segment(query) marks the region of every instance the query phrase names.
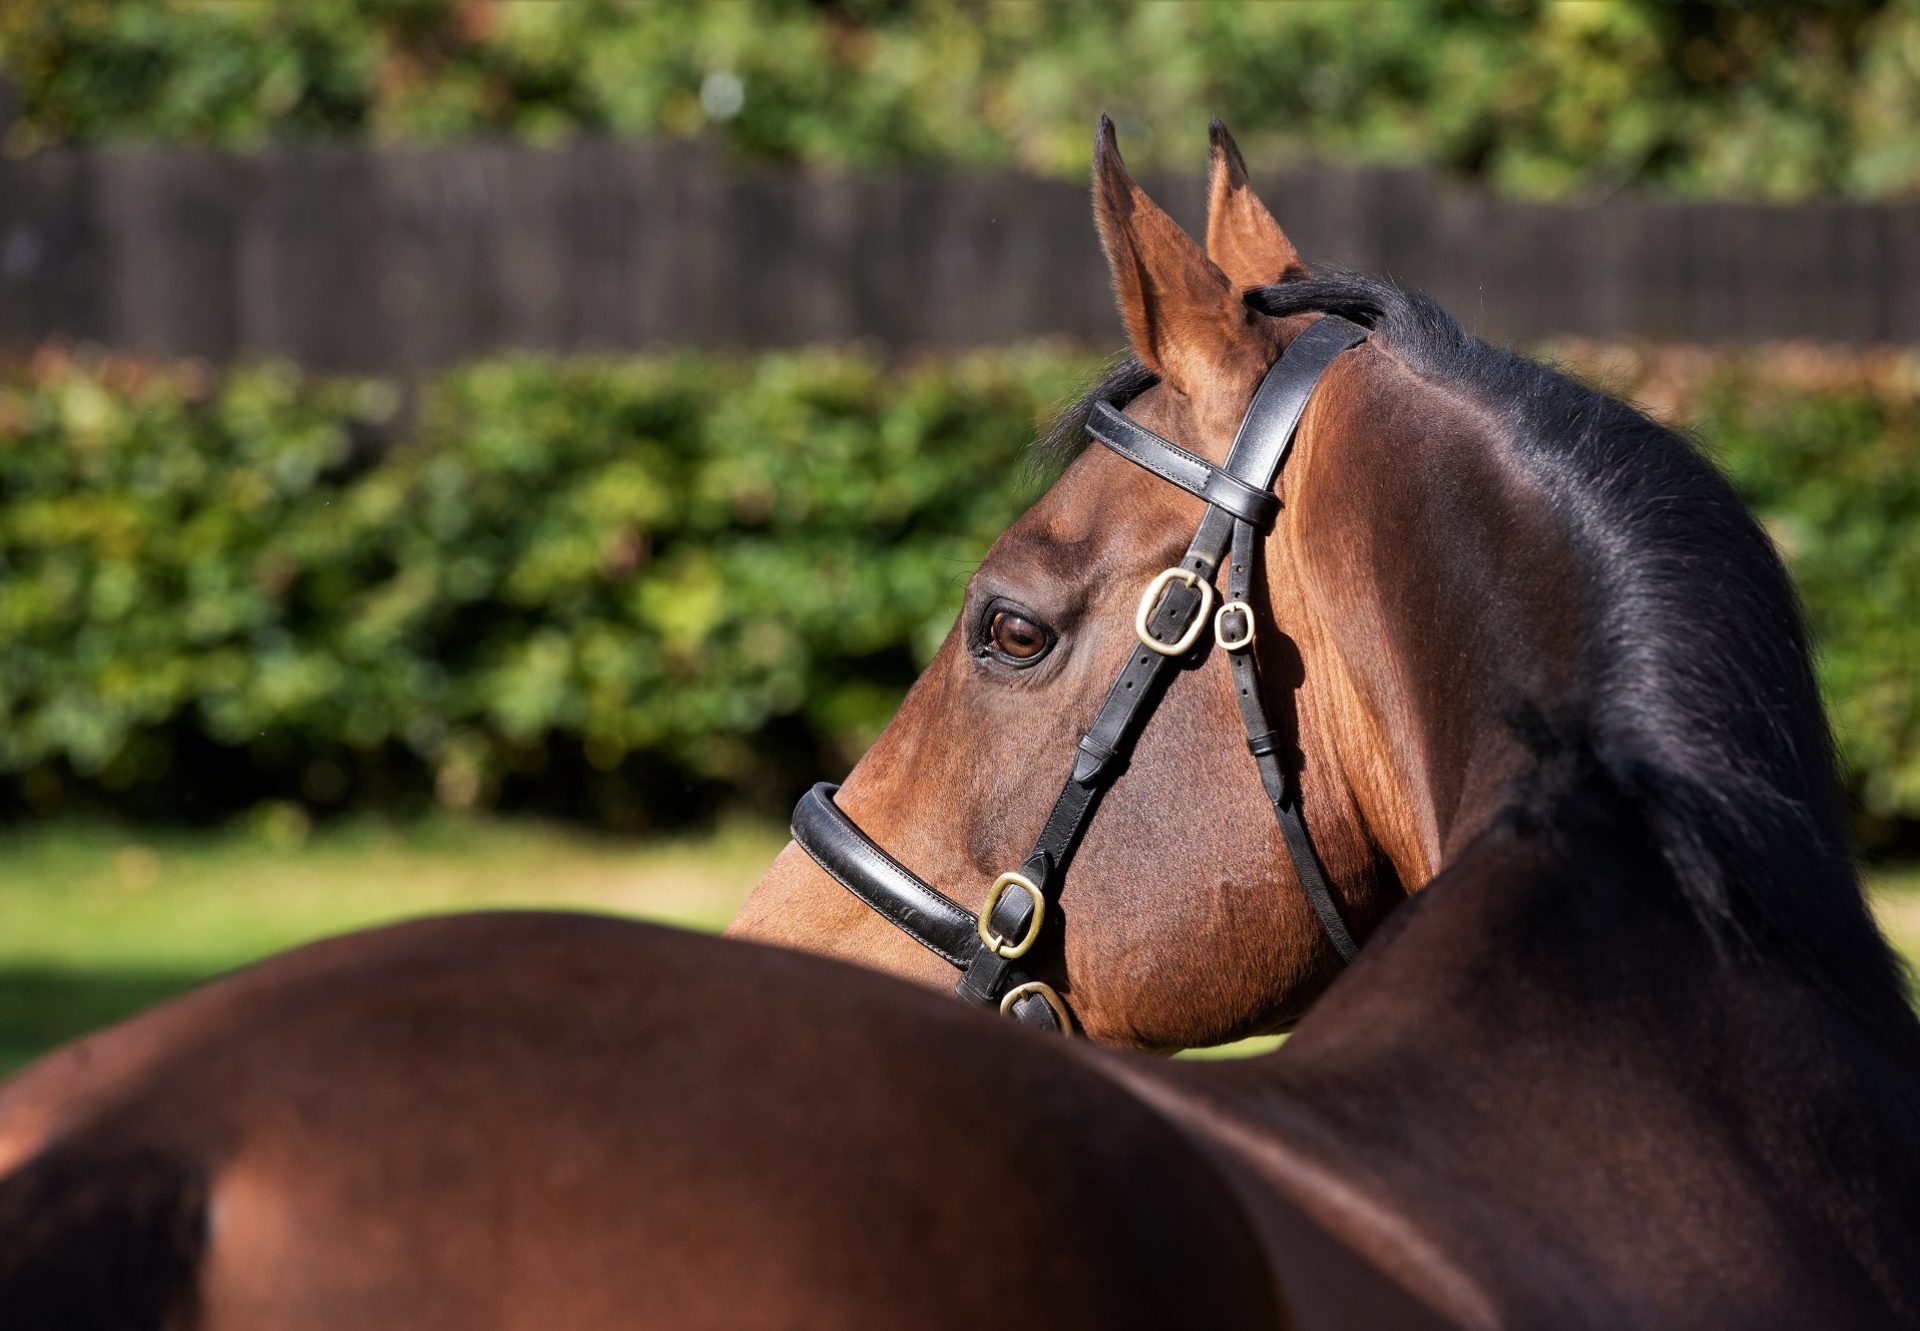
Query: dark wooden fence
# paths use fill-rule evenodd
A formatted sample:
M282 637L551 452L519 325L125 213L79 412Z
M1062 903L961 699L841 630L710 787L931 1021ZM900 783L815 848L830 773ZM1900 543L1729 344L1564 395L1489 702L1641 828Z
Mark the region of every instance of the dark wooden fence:
M1057 334L1105 344L1120 340L1082 187L1009 174L903 171L863 178L735 168L704 147L595 143L553 152L500 144L413 151L295 147L254 154L103 150L48 153L0 163L0 346L17 347L55 335L163 356L286 355L313 367L408 374L498 348L628 348L671 343L755 346L857 338L905 350ZM1416 172L1305 167L1263 177L1262 191L1308 256L1371 269L1435 292L1469 327L1500 339L1572 334L1712 341L1805 338L1842 342L1920 342L1920 204L1779 206L1612 201L1593 207L1540 206L1490 198ZM1147 182L1183 223L1197 227L1203 189L1198 176Z

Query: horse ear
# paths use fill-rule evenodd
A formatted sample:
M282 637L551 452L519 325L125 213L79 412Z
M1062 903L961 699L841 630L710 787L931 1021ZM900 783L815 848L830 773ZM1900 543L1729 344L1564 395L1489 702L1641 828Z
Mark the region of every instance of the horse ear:
M1210 127L1211 153L1207 237L1207 254L1237 289L1266 285L1290 278L1307 276L1309 270L1272 215L1251 189L1244 160L1222 121L1214 119Z
M1109 265L1118 306L1135 352L1146 367L1176 388L1193 396L1207 384L1209 368L1218 362L1229 343L1252 337L1254 315L1241 303L1227 277L1198 246L1129 176L1118 151L1112 122L1104 114L1100 119L1093 159L1095 221Z

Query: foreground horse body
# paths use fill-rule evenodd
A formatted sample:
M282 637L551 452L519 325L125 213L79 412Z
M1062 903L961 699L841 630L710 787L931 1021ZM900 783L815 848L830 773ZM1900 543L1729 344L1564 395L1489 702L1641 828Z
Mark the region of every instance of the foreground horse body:
M1235 1064L1176 1064L1039 1036L882 977L793 952L603 920L536 914L430 921L324 943L252 969L53 1056L0 1092L0 1326L965 1325L1007 1316L1052 1325L1920 1325L1920 1034L1846 858L1830 749L1784 573L1723 482L1677 440L1615 402L1466 338L1434 306L1367 279L1308 277L1218 133L1205 255L1128 180L1107 133L1096 152L1096 213L1139 364L1104 387L1145 425L1218 462L1265 368L1316 314L1339 313L1373 330L1330 368L1301 426L1265 554L1257 649L1320 860L1364 952L1346 974L1306 903L1244 750L1221 652L1194 651L1090 826L1033 969L1099 1042L1160 1048L1296 1024L1283 1052ZM839 800L899 860L978 899L1040 829L1049 786L1132 639L1133 602L1192 526L1199 503L1100 449L1082 454L982 564L956 629ZM854 959L945 990L952 972L789 847L745 906L735 934Z

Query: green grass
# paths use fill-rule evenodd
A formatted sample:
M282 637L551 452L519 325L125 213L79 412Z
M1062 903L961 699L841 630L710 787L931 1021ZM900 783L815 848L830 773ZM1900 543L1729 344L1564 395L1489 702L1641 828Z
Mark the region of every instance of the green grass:
M140 833L80 824L27 829L0 843L0 1077L50 1048L241 964L317 937L419 914L519 906L599 909L710 931L722 926L784 841L784 830L764 825L734 824L696 838L636 844L540 823L439 819L399 828L364 821L329 828L308 839L269 821L249 831ZM1873 877L1876 906L1895 943L1920 962L1920 866L1880 872ZM1273 1046L1271 1037L1209 1052L1249 1053Z
M1920 864L1884 869L1869 874L1869 884L1880 923L1890 939L1920 973Z
M56 1045L236 966L318 937L425 913L509 907L596 908L709 931L721 928L783 843L785 832L768 826L734 825L696 839L633 844L536 823L444 819L398 829L366 822L329 829L298 845L271 823L252 832L138 834L77 824L27 830L0 844L0 1077Z

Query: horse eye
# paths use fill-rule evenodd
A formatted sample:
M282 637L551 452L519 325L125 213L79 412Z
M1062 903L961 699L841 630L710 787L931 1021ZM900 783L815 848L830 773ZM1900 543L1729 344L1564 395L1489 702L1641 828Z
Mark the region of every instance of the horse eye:
M991 619L988 636L994 650L1009 661L1020 664L1029 664L1043 655L1051 644L1052 635L1049 630L1015 611L1002 609L996 612Z

